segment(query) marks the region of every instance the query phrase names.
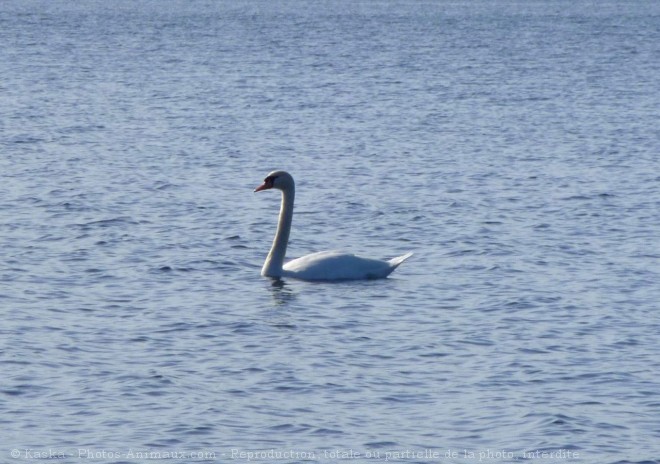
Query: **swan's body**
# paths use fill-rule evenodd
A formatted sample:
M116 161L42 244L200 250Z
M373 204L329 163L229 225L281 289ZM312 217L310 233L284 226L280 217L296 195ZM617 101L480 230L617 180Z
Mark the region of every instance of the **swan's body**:
M298 258L284 264L284 260L291 227L295 194L295 184L291 175L284 171L274 171L267 176L263 184L256 188L254 192L274 188L282 190L282 201L276 234L270 251L263 266L261 275L271 277L291 277L306 280L343 280L376 279L386 277L404 261L412 255L411 253L386 261L360 257L350 254L333 251L318 252Z

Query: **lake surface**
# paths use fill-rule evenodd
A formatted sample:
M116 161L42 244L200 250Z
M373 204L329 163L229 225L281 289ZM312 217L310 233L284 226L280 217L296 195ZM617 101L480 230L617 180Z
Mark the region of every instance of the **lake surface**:
M429 462L660 463L660 2L360 1L65 1L7 0L0 3L0 246L3 255L0 270L0 462L55 459L59 462ZM380 259L415 252L388 280L328 284L262 278L259 272L275 231L280 195L252 190L274 169L288 169L298 182L289 257L336 248Z

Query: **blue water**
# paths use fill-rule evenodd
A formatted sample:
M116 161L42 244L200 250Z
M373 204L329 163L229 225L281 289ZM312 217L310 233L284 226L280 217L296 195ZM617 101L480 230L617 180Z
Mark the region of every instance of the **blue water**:
M0 308L0 463L55 459L59 462L431 462L658 463L660 458L660 2L365 1L88 1L5 0L0 5ZM415 255L386 280L333 284L267 280L258 274L275 231L279 197L273 192L251 193L271 169L290 170L298 184L289 256L336 248L382 259L413 251Z

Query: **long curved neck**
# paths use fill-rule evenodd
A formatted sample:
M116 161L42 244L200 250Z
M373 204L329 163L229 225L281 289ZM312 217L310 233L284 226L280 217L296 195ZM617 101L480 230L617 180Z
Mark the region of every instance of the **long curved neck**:
M261 272L262 276L275 277L280 277L282 274L284 261L289 238L292 221L295 192L295 188L292 184L288 189L282 191L282 199L278 222L277 231L272 246L263 266Z

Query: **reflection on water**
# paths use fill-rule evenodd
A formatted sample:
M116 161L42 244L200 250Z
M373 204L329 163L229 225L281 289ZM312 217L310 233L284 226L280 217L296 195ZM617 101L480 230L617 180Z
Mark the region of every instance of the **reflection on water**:
M283 279L279 278L268 278L271 282L270 288L273 301L276 306L287 306L296 298L296 294L289 284Z

